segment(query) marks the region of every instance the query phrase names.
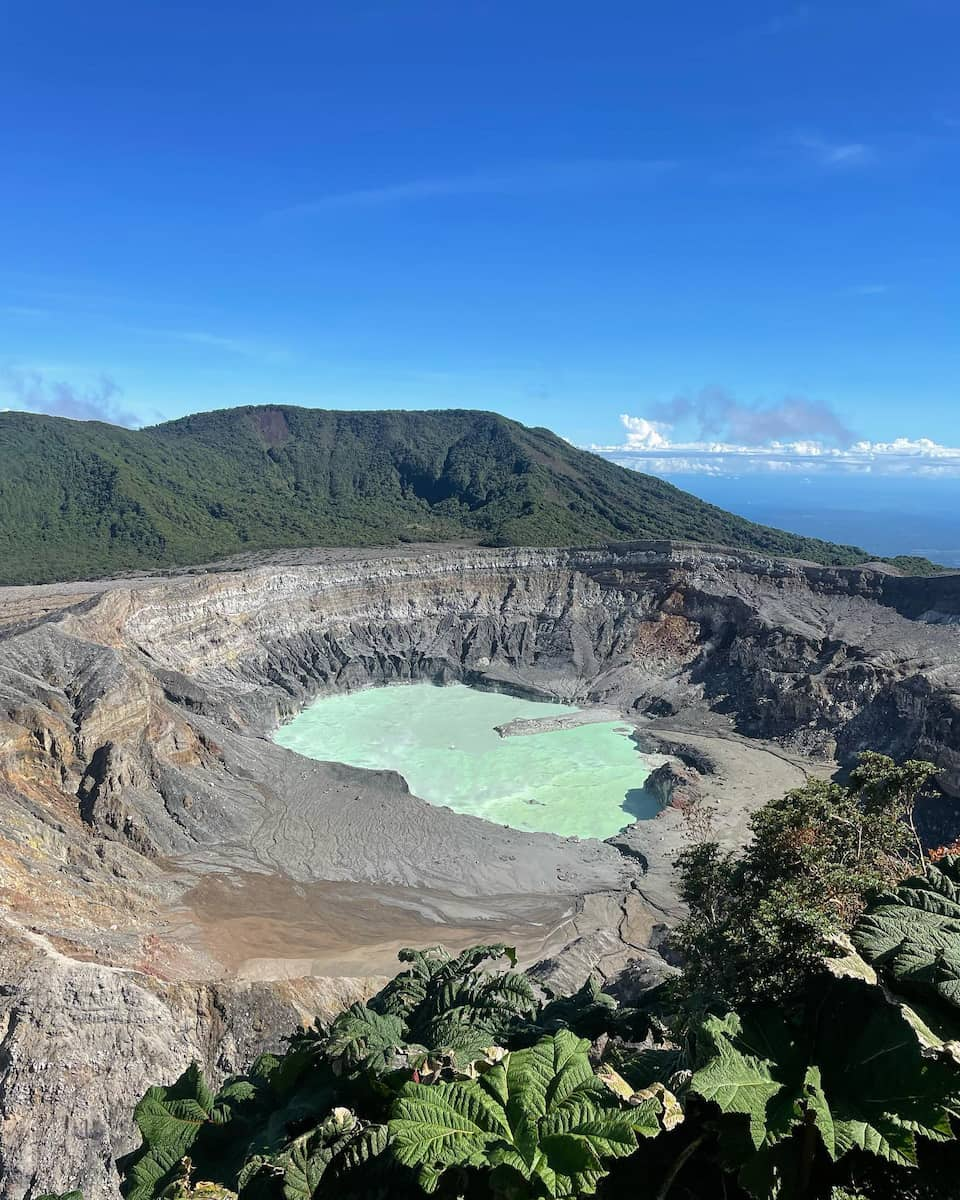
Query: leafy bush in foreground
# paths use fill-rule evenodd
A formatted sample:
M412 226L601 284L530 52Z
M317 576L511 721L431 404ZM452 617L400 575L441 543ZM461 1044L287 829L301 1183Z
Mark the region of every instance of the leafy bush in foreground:
M812 974L816 974L833 937L848 931L868 903L925 862L912 822L913 806L936 769L929 763L911 760L899 766L886 756L866 752L845 786L817 779L760 809L751 819L752 841L742 856L725 853L714 843L702 843L683 852L678 861L681 895L689 907L689 917L674 934L674 943L694 969L686 974L692 1003L740 1006L747 1003L788 1001L804 991Z
M752 846L722 874L717 851L706 850L702 889L679 936L688 957L684 978L648 993L642 1010L624 1008L592 981L572 996L541 997L503 945L475 946L455 956L439 948L402 951L403 971L366 1005L353 1005L331 1023L294 1035L284 1056L266 1055L214 1094L195 1065L168 1088L151 1088L135 1111L144 1144L120 1164L127 1199L403 1200L433 1193L445 1200L557 1200L593 1194L627 1200L957 1200L960 1159L955 1139L960 1106L960 858L945 856L900 880L916 861L909 819L913 793L925 783L928 767L869 756L846 790L817 782L758 813ZM788 929L807 940L776 949L768 928ZM732 944L742 978L723 970L722 955ZM754 910L726 889L744 880ZM776 987L766 988L762 972L774 972Z
M879 1159L890 1176L871 1197L907 1196L911 1173L924 1166L924 1147L950 1144L960 1107L960 1072L949 1048L938 1041L850 948L824 968L802 1005L789 1008L762 1005L688 1022L683 1041L649 1034L633 1041L623 1030L655 1027L606 998L612 1033L592 1044L566 1028L517 1049L491 1046L472 1060L453 1050L401 1041L403 1018L369 1009L363 1023L376 1034L357 1041L358 1013L349 1009L327 1029L295 1036L285 1057L264 1056L247 1077L231 1080L214 1096L194 1066L171 1088L152 1088L135 1111L145 1144L125 1162L125 1194L133 1200L197 1196L230 1194L249 1200L413 1196L436 1192L445 1197L570 1197L593 1194L662 1197L673 1187L688 1196L818 1197L864 1176L866 1158ZM484 948L478 947L453 962L470 962L466 974L488 987L503 976L479 973ZM398 977L374 1002L421 992L409 972ZM529 1041L531 1024L551 1006L539 1006L531 1019L511 1018L521 1041ZM585 993L570 1019L597 1020L595 1002ZM618 1172L617 1159L638 1163L627 1176ZM642 1191L624 1185L640 1176L650 1184ZM415 998L407 1016L424 1004Z
M790 1181L810 1183L818 1164L836 1163L851 1151L861 1150L901 1166L917 1166L917 1137L938 1141L951 1140L951 1116L960 1102L960 1079L953 1063L944 1058L928 1056L903 1012L886 998L880 988L849 978L829 981L811 995L803 1009L787 1016L777 1008L760 1008L744 1016L706 1017L699 1034L706 1040L707 1062L691 1077L689 1092L713 1103L725 1114L742 1114L750 1142L728 1143L724 1156L730 1166L739 1167L740 1184L757 1198L775 1194Z
M602 1160L630 1156L637 1148L637 1136L654 1137L660 1132L663 1103L652 1097L626 1110L593 1071L588 1056L589 1043L566 1030L524 1049L508 1053L474 1079L428 1085L414 1083L403 1086L387 1129L397 1160L418 1170L420 1183L428 1194L436 1191L443 1173L451 1167L492 1169L490 1184L495 1195L540 1194L551 1196L591 1195L606 1172Z
M910 997L910 1001L937 1035L949 1041L960 1042L960 857L948 856L928 866L923 874L907 878L891 893L882 895L857 924L852 933L861 953L878 967L897 989Z

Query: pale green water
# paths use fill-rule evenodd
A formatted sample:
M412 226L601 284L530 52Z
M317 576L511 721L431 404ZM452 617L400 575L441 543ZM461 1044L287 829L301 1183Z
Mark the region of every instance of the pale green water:
M570 706L530 701L455 685L414 684L376 688L319 699L274 735L278 744L312 758L400 772L415 795L432 803L524 830L597 838L608 838L637 819L655 816L657 805L642 789L652 766L615 722L580 726L572 729L501 738L493 727L514 719L574 713Z

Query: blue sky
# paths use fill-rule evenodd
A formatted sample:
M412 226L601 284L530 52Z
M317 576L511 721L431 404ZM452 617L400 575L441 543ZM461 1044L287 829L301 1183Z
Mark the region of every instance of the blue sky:
M0 56L0 404L141 423L231 404L277 402L339 407L485 407L553 428L577 443L626 448L622 460L663 470L724 472L773 459L833 454L831 469L848 461L911 464L960 464L923 446L960 447L960 155L959 9L954 0L736 4L467 0L150 4L40 0L7 6Z

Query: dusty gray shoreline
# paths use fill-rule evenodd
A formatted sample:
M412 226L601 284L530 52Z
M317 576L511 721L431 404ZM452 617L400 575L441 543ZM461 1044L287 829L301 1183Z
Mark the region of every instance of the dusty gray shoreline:
M672 881L672 863L681 849L706 831L729 848L745 842L750 814L761 804L801 784L811 774L830 775L836 764L787 755L780 749L741 738L721 724L697 731L637 718L606 707L584 708L575 724L615 720L635 731L635 739L650 753L666 758L678 755L699 764L699 813L696 823L684 812L666 807L654 818L636 821L606 841L527 833L441 808L443 824L455 828L460 857L470 868L468 889L440 888L408 880L385 887L363 858L360 843L350 863L322 858L324 838L314 847L309 872L299 859L288 858L282 877L290 888L332 888L332 880L343 875L344 881L334 893L341 902L353 891L353 901L337 907L337 921L347 930L367 920L370 907L389 920L391 907L419 910L424 920L368 947L372 970L382 973L417 932L428 940L505 940L519 944L524 966L563 947L563 927L576 927L576 936L597 933L583 917L583 898L638 892L664 921L674 921L681 913ZM308 953L280 953L276 929L258 945L248 930L244 937L253 946L249 957L233 967L237 978L289 977L291 973L340 974L362 962L364 941L358 939L358 954L344 957L342 930L331 940L320 927L313 929ZM392 779L385 797L393 824L417 817L430 826L437 807L409 793L401 776L320 762L320 767L367 777L375 788ZM231 879L230 864L215 855L195 853L177 860L178 867L210 878ZM584 869L583 852L607 862L608 847L621 856L616 882ZM569 861L556 869L555 884L537 864L548 846L554 855L560 843L574 851ZM569 726L563 717L527 720L530 734ZM533 899L545 883L536 920L526 919L524 897ZM316 761L285 750L304 771ZM195 930L187 937L209 946L209 939ZM549 939L542 936L543 921L554 923ZM258 870L263 875L270 869L261 862Z

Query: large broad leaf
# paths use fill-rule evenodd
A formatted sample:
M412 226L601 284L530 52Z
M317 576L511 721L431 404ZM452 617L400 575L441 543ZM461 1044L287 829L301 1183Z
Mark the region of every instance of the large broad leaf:
M330 1061L334 1063L337 1069L346 1074L362 1071L377 1075L397 1069L406 1061L407 1045L407 1030L401 1018L395 1015L378 1013L356 1002L338 1017L331 1027L325 1050Z
M777 1064L764 1054L758 1055L750 1049L749 1035L745 1037L741 1019L732 1013L725 1018L710 1017L703 1023L702 1034L714 1051L706 1063L694 1075L689 1085L692 1092L713 1103L725 1114L741 1114L748 1119L751 1138L758 1149L767 1137L769 1123L768 1104L785 1086L774 1074Z
M135 1108L134 1117L143 1138L142 1146L119 1163L124 1176L123 1194L129 1200L153 1200L180 1176L180 1163L189 1152L204 1126L211 1120L216 1098L206 1082L198 1063L193 1063L174 1084L168 1087L151 1087Z
M887 1000L881 989L850 980L838 982L829 992L831 1003L818 1024L813 1056L833 1118L836 1157L855 1147L903 1165L916 1164L916 1135L939 1141L950 1137L950 1116L960 1102L960 1074L951 1062L925 1055L917 1035L901 1008Z
M513 1052L475 1080L430 1086L407 1084L396 1103L389 1127L394 1153L403 1164L419 1168L421 1182L427 1192L435 1189L443 1172L450 1167L494 1168L524 1180L538 1194L556 1198L592 1193L606 1171L602 1160L627 1155L636 1150L638 1133L658 1133L661 1103L654 1099L624 1110L603 1083L594 1076L587 1055L588 1044L565 1030L527 1049Z
M741 1187L759 1200L805 1200L809 1197L810 1149L807 1126L814 1126L830 1154L834 1157L835 1143L832 1115L821 1086L818 1067L808 1067L805 1073L800 1097L790 1097L791 1120L785 1121L788 1110L787 1090L777 1098L781 1121L779 1131L771 1125L763 1145L745 1157L738 1178Z
M538 1026L546 1033L554 1032L562 1028L569 1028L580 1036L595 1038L606 1032L610 1032L614 1026L620 1007L616 999L604 991L599 981L592 974L578 991L568 996L554 997L543 1009L537 1019Z
M805 1072L801 1102L805 1109L807 1120L817 1129L826 1152L833 1161L838 1158L837 1133L835 1119L823 1087L821 1067L809 1066Z
M402 1021L406 1029L406 1040L426 1048L432 1053L452 1050L460 1061L470 1061L485 1046L501 1041L512 1024L520 1018L531 1016L539 1007L532 986L524 974L512 971L489 972L481 968L490 961L505 958L513 966L516 961L514 949L501 944L472 946L454 957L440 946L425 950L401 950L399 958L411 965L369 1002L369 1010Z
M516 966L516 953L514 949L503 944L471 946L454 957L441 945L422 950L406 948L400 950L397 957L400 961L410 964L407 970L398 974L369 1004L375 1011L397 1015L407 1020L424 1000L431 983L436 991L450 981L468 976L484 963L506 957L512 966Z
M502 1043L520 1022L532 1020L540 1006L528 977L516 971L489 971L486 964L505 958L513 966L516 962L515 950L502 944L472 946L455 956L439 946L423 950L403 949L398 957L409 966L364 1006L356 1005L338 1018L330 1029L326 1052L348 1073L366 1072L381 1075L416 1064L416 1052L431 1059L450 1057L455 1063L466 1064L475 1060L489 1046Z
M745 1119L751 1141L745 1145L736 1128L720 1131L727 1162L740 1168L740 1184L757 1196L779 1195L799 1173L803 1139L797 1135L802 1128L816 1130L822 1150L834 1161L855 1148L902 1166L916 1164L916 1137L939 1141L951 1138L950 1118L960 1103L960 1076L951 1062L927 1056L902 1008L888 1000L882 989L851 977L829 981L810 998L806 1012L792 1020L778 1009L755 1010L742 1020L735 1015L706 1020L701 1034L711 1049L708 1061L693 1076L689 1090L717 1104L723 1114Z
M854 929L853 938L861 953L879 969L890 986L921 1002L920 1015L944 1040L960 1040L960 857L949 857L927 867L925 873L906 880L894 891L883 896L869 908Z
M509 1144L512 1139L500 1092L505 1089L505 1069L500 1064L476 1081L422 1085L414 1084L406 1085L394 1107L389 1129L394 1154L402 1164L420 1169L421 1181L426 1191L435 1191L441 1172L452 1166L484 1167L494 1146L502 1143Z
M222 1159L232 1158L235 1164L239 1157L255 1153L272 1153L292 1137L316 1124L321 1115L329 1111L337 1101L338 1083L328 1064L317 1055L317 1043L295 1040L292 1049L281 1059L265 1054L254 1065L247 1080L255 1084L255 1092L246 1103L233 1105L230 1122L220 1130L209 1132L205 1138L220 1144L210 1148ZM233 1081L228 1081L220 1095L229 1094Z
M471 1061L484 1047L502 1041L517 1018L530 1016L538 1006L527 976L513 972L494 974L456 976L439 987L431 986L425 1001L411 1017L409 1024L411 1036L436 1051L451 1050L459 1061Z
M280 1153L272 1156L258 1156L247 1163L240 1177L241 1196L274 1195L279 1183L284 1200L310 1200L324 1188L341 1197L360 1195L370 1200L377 1194L388 1195L386 1188L380 1187L368 1176L347 1181L349 1176L375 1161L387 1147L387 1131L384 1125L367 1125L347 1109L337 1108L315 1129L297 1138Z
M227 1188L235 1188L246 1158L267 1156L281 1149L306 1129L312 1129L335 1102L337 1084L328 1066L316 1056L317 1043L299 1040L284 1058L264 1054L255 1062L248 1075L228 1079L215 1097L195 1063L171 1088L151 1088L134 1111L144 1141L140 1148L117 1164L124 1178L123 1193L133 1200L156 1200L185 1176L181 1161L189 1156L195 1177Z

